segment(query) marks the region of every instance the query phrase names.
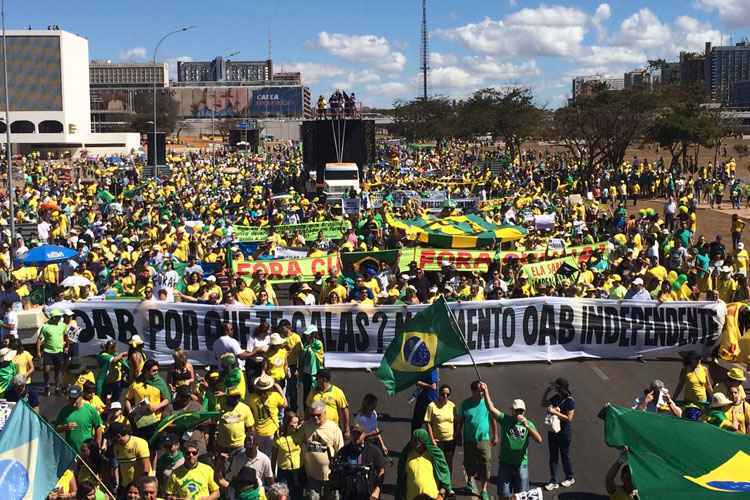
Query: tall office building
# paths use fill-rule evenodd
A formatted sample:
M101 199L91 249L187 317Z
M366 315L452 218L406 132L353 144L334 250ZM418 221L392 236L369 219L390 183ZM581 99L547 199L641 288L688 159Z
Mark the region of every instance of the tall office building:
M210 61L200 61L178 62L177 69L177 81L194 83L205 82L229 82L234 83L267 81L272 79L273 69L271 60L255 61L234 61L218 57Z
M628 72L624 74L624 87L628 90L640 88L651 88L651 75L646 69L641 69Z
M733 96L732 92L743 92L748 87L735 84L750 80L750 44L747 40L732 46L724 46L712 47L708 56L708 61L710 65L709 78L706 82L707 90L714 101L729 105L733 101L745 100L743 96Z

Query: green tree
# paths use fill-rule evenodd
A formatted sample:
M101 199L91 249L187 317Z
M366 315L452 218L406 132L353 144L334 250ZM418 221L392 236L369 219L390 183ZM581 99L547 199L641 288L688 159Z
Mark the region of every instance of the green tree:
M637 90L620 91L602 89L589 95L579 96L575 101L555 112L553 121L555 136L567 149L583 163L583 176L590 179L601 164L618 165L623 162L627 148L636 140L643 137L653 119L656 97L651 91L635 89Z
M512 158L519 154L523 142L538 133L544 116L544 111L535 105L533 93L529 88L519 87L513 87L504 89L488 88L478 90L462 104L460 113L459 126L466 135L473 135L489 133L504 140L507 154Z
M168 136L174 131L179 117L179 103L174 99L172 91L161 89L157 91L157 130L160 132L166 132ZM141 133L148 133L153 132L153 93L149 91L134 94L134 108L135 114L131 121L131 125L132 129Z
M457 107L454 102L444 97L436 97L425 100L417 99L410 101L396 101L393 112L395 129L397 134L412 141L431 139L439 141L445 138L456 136L456 111Z
M658 96L659 104L654 121L648 130L646 138L669 150L672 157L672 163L677 163L682 160L683 166L687 164L688 152L693 145L696 149L696 158L701 147L715 147L720 143L722 138L731 133L731 123L722 117L720 108L712 108L703 104L704 96L703 90L699 85L677 84L664 86L660 91Z

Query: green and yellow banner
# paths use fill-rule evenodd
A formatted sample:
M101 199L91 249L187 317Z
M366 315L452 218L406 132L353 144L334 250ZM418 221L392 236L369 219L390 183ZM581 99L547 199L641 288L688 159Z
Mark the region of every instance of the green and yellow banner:
M521 272L528 280L530 285L535 286L541 284L556 285L566 277L557 271L567 263L568 268L578 270L578 262L575 257L567 257L563 258L527 264L521 267Z
M232 268L234 273L242 277L251 277L257 270L262 270L271 282L282 282L297 279L304 281L313 281L316 273L320 272L324 277L334 270L340 270L339 254L332 254L321 257L311 257L299 259L288 259L241 261L232 261Z
M299 231L306 240L316 240L321 230L325 238L332 239L340 239L348 228L347 221L324 221L322 222L317 222L298 224L291 224L271 226L251 226L233 225L233 231L238 241L243 242L254 242L265 241L270 234L274 231L278 234L282 235L287 232L294 234Z

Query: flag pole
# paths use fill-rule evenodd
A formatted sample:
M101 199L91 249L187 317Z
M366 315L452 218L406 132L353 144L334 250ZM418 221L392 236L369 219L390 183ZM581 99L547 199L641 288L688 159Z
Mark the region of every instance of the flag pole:
M111 493L111 492L104 483L98 476L90 467L86 462L81 456L77 454L76 457L76 461L84 466L88 470L91 475L98 483L102 487L109 498L116 499L117 497Z
M111 493L111 492L97 475L74 449L67 442L48 421L34 410L23 398L19 403L26 404L29 410L36 414L38 419L75 453L75 457L74 461L78 461L79 463L83 464L86 468L97 481L109 496L111 498L116 499L117 497Z
M463 332L458 324L457 320L454 315L443 295L440 299L443 301L446 308L448 312L449 322L450 320L455 328L455 331L460 332L460 335L457 335L462 342L469 356L476 374L478 380L482 381L478 367L474 359Z

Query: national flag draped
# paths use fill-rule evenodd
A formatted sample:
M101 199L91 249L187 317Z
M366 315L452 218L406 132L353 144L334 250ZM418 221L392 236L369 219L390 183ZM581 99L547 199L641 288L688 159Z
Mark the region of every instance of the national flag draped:
M473 248L486 247L498 242L514 241L523 238L527 233L526 229L520 226L505 224L499 225L488 222L478 215L472 214L459 216L439 217L428 215L416 219L400 220L393 218L390 214L386 214L386 221L391 226L404 231L409 238L429 246L441 248Z
M71 465L75 459L77 453L23 400L16 404L0 436L0 490L8 498L28 500L44 500L56 484L59 478Z
M161 422L156 428L148 444L154 444L163 431L181 435L188 430L192 430L200 424L207 420L220 416L220 412L204 411L178 411L165 418Z
M381 262L386 262L389 266L393 266L399 262L399 249L394 250L375 251L365 252L341 252L339 255L341 261L342 271L344 275L353 279L359 274L367 275L369 271L374 271L373 275L379 272Z
M404 325L402 332L397 333L384 355L376 375L386 387L387 394L391 395L411 387L424 373L468 352L464 343L462 334L451 311L450 311L444 298L440 297L437 301L416 315Z
M750 498L750 436L725 431L707 423L679 419L671 416L633 410L609 404L604 411L606 443L611 447L629 447L628 462L640 500L673 498L677 499Z

